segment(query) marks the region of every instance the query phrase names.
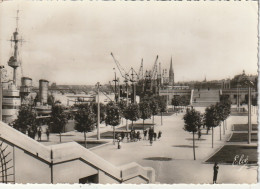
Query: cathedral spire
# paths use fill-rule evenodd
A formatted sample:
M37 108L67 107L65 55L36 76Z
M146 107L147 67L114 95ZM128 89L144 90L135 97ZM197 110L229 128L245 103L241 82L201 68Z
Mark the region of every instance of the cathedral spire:
M171 56L171 60L169 74L169 84L170 86L174 86L174 74L172 64L172 58Z

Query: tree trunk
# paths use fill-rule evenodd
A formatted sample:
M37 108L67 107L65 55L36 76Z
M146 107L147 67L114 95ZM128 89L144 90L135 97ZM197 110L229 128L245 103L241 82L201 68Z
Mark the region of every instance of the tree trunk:
M133 120L132 122L132 131L133 129Z
M194 137L195 133L193 131L193 150L194 160L196 160L195 153L195 138Z
M163 125L163 121L162 116L163 112L161 112L161 125Z
M86 132L84 130L84 144L85 148L87 148L86 139Z
M61 142L61 131L60 133L60 144Z
M220 142L222 140L221 135L221 122L219 127L220 129Z
M212 126L212 149L213 147L213 142L214 134L214 130Z
M225 119L223 122L223 135L225 135Z
M115 126L113 126L113 143L115 146Z
M154 123L154 114L153 116L153 125Z
M145 130L144 123L144 118L143 121L143 132Z

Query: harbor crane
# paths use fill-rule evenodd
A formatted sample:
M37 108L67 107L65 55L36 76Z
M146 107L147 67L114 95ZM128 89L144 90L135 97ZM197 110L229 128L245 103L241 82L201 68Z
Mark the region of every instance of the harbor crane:
M146 69L145 78L145 86L144 91L147 92L145 91L149 91L151 92L155 83L156 79L157 80L156 76L157 78L157 68L158 56L157 54L152 70L148 71Z

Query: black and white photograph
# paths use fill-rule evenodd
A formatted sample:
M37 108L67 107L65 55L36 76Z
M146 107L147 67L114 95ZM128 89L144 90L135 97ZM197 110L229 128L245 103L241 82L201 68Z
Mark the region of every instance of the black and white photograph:
M72 1L2 0L0 4L0 187L10 184L150 184L155 184L159 186L163 184L209 184L213 186L223 184L258 184L258 176L258 39L259 1L96 1L92 0Z

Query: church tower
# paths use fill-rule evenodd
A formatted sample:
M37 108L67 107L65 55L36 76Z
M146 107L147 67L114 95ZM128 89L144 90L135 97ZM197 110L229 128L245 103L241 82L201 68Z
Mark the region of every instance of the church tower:
M169 74L169 86L174 86L174 74L172 64L172 57L171 59L170 67Z

